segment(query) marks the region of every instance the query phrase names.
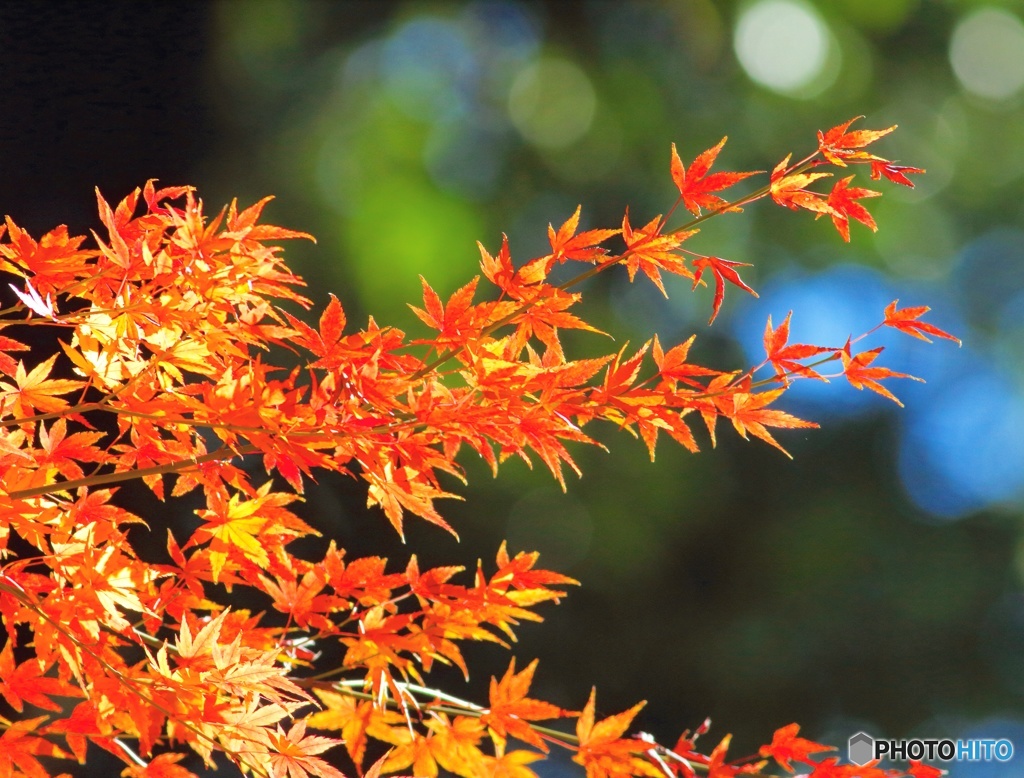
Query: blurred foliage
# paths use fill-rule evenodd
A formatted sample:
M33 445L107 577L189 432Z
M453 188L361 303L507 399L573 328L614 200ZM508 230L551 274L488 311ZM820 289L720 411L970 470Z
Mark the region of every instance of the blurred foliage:
M616 226L627 203L637 222L664 211L675 198L667 167L671 141L689 159L729 134L721 163L732 170L769 169L785 155L813 149L815 131L863 113L865 127L901 126L885 143L885 155L928 170L914 190L880 186L886 196L868 203L881 227L876 235L855 224L850 247L827 225L763 203L708 224L696 247L754 265L744 276L762 299L727 298L720 320L708 331L710 293L670 283L668 301L648 287L603 279L586 290L594 319L639 344L656 331L666 342L696 333L700 359L725 368L756 362L765 319L794 309L794 335L839 339L873 325L889 300L934 306L934 321L964 338L963 350L891 341L889 365L924 377L928 384L896 387L905 411L836 385L795 394L792 408L821 422L824 430L782 437L796 461L722 432L718 449L695 457L666 445L650 465L641 444L609 429L601 436L612 452L579 451L584 477L563 495L545 474L510 461L498 480L467 458L471 487L446 513L463 537L460 544L431 527L412 527L409 544L429 560L468 564L491 556L504 536L516 547L534 547L585 584L539 626L527 628L517 651L524 661L539 656L538 695L577 708L595 683L608 713L648 697L641 725L668 741L708 716L735 734L741 751L788 721L800 720L814 739L841 743L858 728L889 736L1010 736L1024 750L1024 632L1022 498L1024 494L1024 196L1024 2L933 0L630 0L407 2L279 0L226 0L206 7L196 23L208 47L194 87L208 120L210 143L183 168L210 203L276 194L273 221L316 234L318 246L289 246L288 253L320 305L333 290L356 323L367 317L414 331L420 273L443 295L478 272L475 240L494 250L505 231L518 261L544 251L548 222L559 224L582 202L585 227ZM365 515L359 483L330 479L308 497L308 514L355 553L389 553L399 564L407 554L379 516ZM469 695L506 661L499 651L481 650Z
M769 168L789 150L800 154L814 143L813 132L863 112L871 128L900 123L886 149L905 163L929 168L917 189L892 191L874 205L881 231L855 230L852 246L844 246L828 227L763 204L707 225L701 247L755 265L750 278L763 300L726 300L727 319L706 334L709 295L675 284L669 299L619 279L586 290L598 320L640 342L656 330L666 340L700 332L702 355L725 367L755 360L765 317L784 317L791 297L808 304L807 338L861 331L890 299L935 304L937 320L964 335L965 350L927 354L894 342L894 358L933 383L899 389L909 406L902 414L840 386L796 398L827 429L789 439L797 462L733 440L696 458L667 448L652 467L638 445L609 430L610 453L580 452L585 476L564 496L542 475L511 464L495 483L471 462L467 501L448 510L465 540L458 550L437 536L420 539L467 560L487 554L506 535L516 547L537 547L585 585L518 648L525 657L542 657L540 680L559 703L575 705L591 682L601 686L610 710L648 696L647 724L666 738L709 713L751 745L758 734L795 718L842 741L859 725L893 735L916 731L954 733L1021 709L1006 647L1020 645L1021 602L1014 560L1024 473L1019 355L1019 326L1007 327L1006 307L1024 301L1019 233L1005 232L1021 222L1024 74L995 98L972 85L1024 68L1024 49L985 44L1024 11L1021 5L962 3L770 0L751 2L405 3L373 14L361 3L280 2L218 5L214 79L227 134L240 159L218 187L277 192L292 224L321 236L321 245L300 257L317 290L338 289L349 308L404 327L415 326L404 304L418 300L418 273L448 292L476 272L475 239L494 249L504 230L520 260L543 251L547 222L560 223L580 201L588 226L616 225L626 203L639 220L663 211L673 200L666 159L671 140L691 156L730 134L723 158L731 169ZM951 40L975 16L984 22L957 54ZM1011 431L992 435L1001 418L978 410L989 402L1000 408ZM237 174L254 147L262 163ZM869 274L842 269L851 264L882 271ZM356 520L362 531L376 531L369 518ZM964 388L972 370L986 377ZM999 479L984 477L998 461Z

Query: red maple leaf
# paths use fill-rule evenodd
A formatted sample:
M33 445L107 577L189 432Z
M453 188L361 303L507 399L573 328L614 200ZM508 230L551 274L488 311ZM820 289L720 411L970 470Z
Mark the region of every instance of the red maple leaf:
M932 309L926 306L920 306L897 309L898 299L886 306L884 325L895 328L914 337L928 342L932 342L924 333L953 341L960 345L961 340L929 323L919 321L920 317Z
M725 199L709 193L724 189L746 178L764 171L736 172L719 172L708 175L709 171L728 138L724 137L717 145L701 153L688 168L684 167L673 142L672 147L671 170L672 177L679 190L685 207L699 217L702 208L717 209L726 205Z
M863 188L848 188L854 176L850 176L836 182L828 197L827 202L832 209L830 213L833 223L846 242L850 242L849 219L852 218L866 225L873 231L877 231L877 225L870 213L860 204L855 200L879 196L880 192Z
M774 758L777 763L785 769L792 772L793 768L791 764L793 760L807 764L815 764L808 758L810 754L836 750L833 746L825 745L799 737L799 724L793 723L775 731L772 743L761 747L759 752L761 756Z
M880 131L864 130L846 132L850 125L864 116L857 116L825 132L818 131L819 150L828 161L840 167L846 167L846 160L878 160L872 155L859 150L896 129L896 125Z
M661 216L657 216L642 227L634 228L630 225L627 210L622 225L622 235L627 247L624 261L631 282L639 270L646 274L666 297L668 296L663 284L660 273L662 269L672 273L691 278L694 276L686 266L683 259L675 251L682 242L697 231L678 232L665 234L661 232L662 224Z
M570 259L588 262L593 262L608 252L602 248L598 244L619 233L620 230L603 229L589 230L575 235L581 212L579 205L573 215L563 223L557 233L549 223L548 232L549 240L552 251L550 258L554 261L562 263Z
M28 660L15 667L12 642L8 641L0 653L0 693L9 704L19 713L23 711L23 701L43 709L51 711L60 711L62 706L50 699L50 695L74 697L82 697L82 691L68 682L57 677L50 677L45 674L52 663L43 664L38 660Z
M786 412L765 407L777 399L785 391L784 387L774 390L756 393L736 392L726 397L722 414L729 418L737 432L746 440L748 432L768 443L782 452L788 457L793 458L774 438L766 427L791 428L817 428L818 424L800 419Z
M809 378L827 381L825 378L808 366L801 363L799 360L834 350L829 348L807 344L797 344L787 345L790 331L790 320L793 312L790 311L782 324L773 329L771 316L769 315L764 333L763 342L768 361L772 364L777 376L788 384L789 374L796 374Z
M740 266L750 266L750 264L727 260L717 257L710 256L697 258L694 262L694 275L693 290L701 280L704 269L710 269L715 279L715 289L713 301L713 312L708 322L709 326L713 323L718 314L724 298L724 283L727 279L731 283L748 292L756 298L758 294L744 282L734 268Z
M840 353L844 367L844 374L851 385L858 389L867 388L895 402L902 408L904 404L878 381L888 378L907 378L919 382L923 380L908 374L898 372L882 367L869 367L885 348L879 347L854 355L850 353L849 341Z
M801 208L820 214L832 214L832 208L820 194L809 191L805 188L815 181L832 175L824 172L812 173L797 173L789 172L789 162L792 155L788 155L772 171L770 179L770 195L775 202L794 210Z
M906 176L909 174L922 174L926 172L924 169L913 167L898 165L886 160L880 159L873 159L870 163L871 169L870 176L872 180L878 180L883 176L890 181L912 188L914 187L914 183Z
M941 776L947 775L948 771L932 766L923 764L919 761L915 760L910 760L908 768L908 774L914 778L941 778Z

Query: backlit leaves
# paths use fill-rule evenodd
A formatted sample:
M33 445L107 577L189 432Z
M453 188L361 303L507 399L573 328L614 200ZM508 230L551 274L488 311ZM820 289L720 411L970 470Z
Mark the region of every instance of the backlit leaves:
M808 757L813 754L836 750L831 746L821 744L798 736L800 728L799 724L793 723L776 730L770 745L761 746L760 755L772 758L788 771L793 771L792 761L814 764Z
M711 193L727 188L744 179L757 174L757 172L746 172L736 173L726 172L708 173L727 140L725 136L717 145L701 153L688 168L684 167L674 144L672 143L671 174L686 208L695 215L700 216L702 208L711 209L720 209L727 205L725 200Z
M693 420L702 419L714 446L718 419L781 450L775 430L813 427L776 406L796 379L837 377L895 399L880 382L905 375L874 364L882 348L852 349L873 330L838 345L789 344L790 317L764 331L765 361L746 370L709 368L691 361L693 335L677 343L615 344L577 358L562 334L569 329L604 337L581 312L586 280L606 271L644 277L667 294L664 272L714 286L711 322L721 311L727 282L757 296L737 272L749 263L688 250L701 222L761 199L828 217L846 240L851 219L876 228L860 201L877 195L844 176L825 194L821 166L870 165L870 177L907 185L917 170L863 151L890 131L850 130L852 120L819 134L816 151L793 165L787 155L760 189L727 202L719 193L755 173L711 172L725 139L684 166L674 144L669 171L680 195L668 215L580 231L581 207L548 234L549 253L515 261L506 236L495 254L480 246L482 275L443 297L423 278L416 336L369 319L362 327L349 322L339 300L331 295L313 325L279 305L312 306L280 255L280 241L309 235L259 222L269 199L209 216L192 187L144 185L114 205L96 192L101 231L91 249L61 226L36 241L9 218L0 230L0 269L19 301L0 314L0 583L0 696L19 719L0 718L0 774L48 778L51 759L86 759L92 744L123 760L125 778L186 778L185 749L212 768L225 759L258 778L340 777L333 749L342 744L358 773L535 777L534 765L557 743L591 776L731 776L762 773L762 758L729 759L727 735L707 754L686 733L671 751L634 729L642 704L599 718L594 693L578 715L530 694L537 661L492 679L485 706L426 686L436 664L450 665L468 677L467 641L510 647L523 621L541 621L544 604L559 602L576 580L542 567L537 553L499 548L493 565L421 567L415 554L399 566L379 557L348 558L336 540L302 556L293 542L320 534L300 516L303 488L325 471L360 477L368 500L400 534L410 513L454 533L437 506L465 477L458 456L468 448L496 472L510 456L543 464L565 489L579 445L597 445L587 426L602 420L639 438L653 460L661 436L698 452ZM133 525L144 524L118 492L118 483L139 478L161 500L193 495L196 520L174 525L160 563L135 552ZM799 762L823 777L850 774L836 758L814 759L826 747L798 738L793 724L761 751L787 769ZM899 309L893 301L880 324L922 339L955 337L922 320L926 306ZM59 327L59 351L35 355L21 329ZM681 204L694 218L676 228L667 223ZM553 728L549 720L578 716L574 732Z

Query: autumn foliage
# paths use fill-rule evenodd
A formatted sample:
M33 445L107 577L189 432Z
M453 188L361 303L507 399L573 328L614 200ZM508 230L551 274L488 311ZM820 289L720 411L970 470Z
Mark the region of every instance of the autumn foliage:
M918 169L895 164L864 149L889 131L850 131L850 121L819 135L817 149L794 164L787 155L757 189L729 200L720 193L758 174L711 172L725 139L684 165L673 145L669 169L680 195L668 214L580 232L580 208L550 234L550 253L515 263L507 240L481 252L481 274L443 301L424 279L422 303L412 309L426 329L416 337L373 321L353 329L333 296L313 327L284 309L312 306L280 256L279 241L310 236L258 222L267 199L241 211L234 203L211 219L192 188L146 185L112 207L98 194L101 229L89 245L60 226L36 240L9 219L0 232L0 267L18 300L0 312L0 609L5 643L0 651L0 689L11 718L0 717L0 776L46 777L100 748L123 760L125 777L185 778L184 755L194 751L210 766L227 758L246 774L271 778L342 775L330 749L343 749L362 775L530 776L551 748L567 749L589 777L761 775L802 769L816 776L903 776L898 770L842 765L832 748L799 737L797 725L784 726L754 757L728 757L729 735L704 750L706 723L667 745L636 731L634 720L644 703L602 719L593 692L580 710L567 710L529 695L537 663L512 660L485 700L466 701L429 685L435 662L468 669L460 646L469 640L509 645L522 621L539 621L541 606L558 601L576 581L538 566L538 554L498 549L493 561L474 570L352 557L333 539L321 558L304 559L288 550L294 539L319 533L295 512L305 485L320 471L338 471L366 481L368 507L378 507L398 533L411 515L452 531L436 504L464 477L457 456L468 448L496 470L511 456L540 461L564 487L566 470L578 473L571 447L593 443L587 425L604 420L641 438L653 458L660 434L696 453L704 434L713 446L720 420L783 451L776 430L816 426L776 407L794 380L842 378L896 400L883 381L904 376L880 365L881 348L861 349L869 332L829 346L789 342L790 317L764 329L764 361L745 369L700 366L688 360L693 337L675 345L652 339L596 358L573 359L559 337L567 329L597 332L579 313L584 280L623 266L631 281L642 274L663 291L663 273L713 287L712 322L730 286L755 294L739 275L744 263L690 250L702 222L764 199L829 218L847 241L851 220L877 228L861 201L879 194L842 177L821 192L831 169L863 166L871 177L906 185ZM160 564L140 559L127 530L146 521L119 497L117 484L139 478L161 500L198 495L197 528L165 528L167 557ZM918 338L955 338L920 319L928 309L891 303L878 322ZM53 328L60 349L38 355L25 344L30 328ZM232 603L241 590L264 601L268 616ZM317 651L331 643L341 646L341 664L322 667ZM551 271L566 262L582 266L575 278L554 284ZM934 776L934 768L914 764L907 775ZM669 225L680 203L690 221Z

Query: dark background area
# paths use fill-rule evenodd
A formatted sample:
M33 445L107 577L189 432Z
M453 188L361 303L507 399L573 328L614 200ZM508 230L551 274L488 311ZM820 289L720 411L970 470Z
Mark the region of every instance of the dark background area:
M710 298L670 284L670 301L620 278L587 288L593 319L638 344L656 331L667 342L698 332L699 360L724 369L753 362L766 316L806 315L804 340L841 340L875 324L888 301L935 306L934 321L964 337L965 348L893 342L891 365L928 379L928 385L893 387L908 409L869 400L845 386L797 395L788 409L821 422L824 430L779 435L796 460L720 429L718 448L694 457L665 443L651 465L641 444L610 429L596 433L613 451L574 450L585 475L564 494L544 473L510 461L497 480L469 459L466 501L444 507L462 542L414 520L404 548L355 481L329 478L309 492L304 515L353 554L385 554L401 567L414 549L426 563L485 565L506 537L512 550L538 548L545 563L582 580L582 588L520 633L519 664L539 656L536 696L579 709L594 683L604 715L650 700L637 724L667 742L711 715L714 736L735 732L734 753L747 754L783 724L800 720L808 737L839 745L860 728L885 736L1008 737L1024 750L1024 604L1021 597L1021 498L1024 475L1022 379L1024 114L1020 89L985 90L985 60L971 71L970 24L1024 14L1020 3L798 2L248 2L213 3L0 2L0 210L34 235L65 222L77 234L96 227L94 186L113 202L150 178L196 185L211 211L234 196L247 203L273 192L269 221L317 234L319 245L287 247L319 306L333 289L355 323L368 314L411 330L420 272L445 295L477 272L475 239L494 250L506 230L518 261L543 251L548 221L560 224L581 201L587 227L616 225L626 204L644 221L672 204L667 145L674 140L688 160L728 133L723 169L762 169L814 147L814 132L864 112L866 127L902 126L880 153L930 170L913 193L879 185L877 237L855 224L849 247L824 223L763 204L709 227L701 249L755 265L744 277L763 294L758 302L728 295L720 322L706 329ZM817 19L829 33L819 79L792 86L759 82L742 59L739 30L760 6ZM467 650L474 678L437 677L460 697L483 698L489 675L505 670L507 653L487 647ZM152 524L187 520L188 506L159 506L130 490ZM1012 775L1021 756L1007 766L956 766L955 776ZM77 775L110 775L117 765L99 752ZM1005 73L1016 63L1012 37L987 46L1006 53ZM574 774L574 768L552 763L542 775Z

